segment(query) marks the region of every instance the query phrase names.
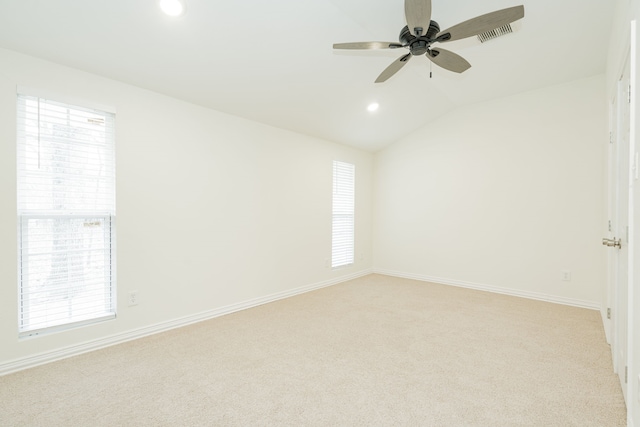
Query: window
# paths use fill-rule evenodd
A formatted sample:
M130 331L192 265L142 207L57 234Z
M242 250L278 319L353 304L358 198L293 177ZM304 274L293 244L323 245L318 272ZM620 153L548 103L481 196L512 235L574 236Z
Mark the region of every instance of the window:
M333 197L332 220L332 268L353 264L354 260L354 222L355 166L349 163L333 161Z
M18 130L17 134L19 249L19 335L23 337L115 317L114 231L115 209L114 113L64 104L28 95L18 94Z

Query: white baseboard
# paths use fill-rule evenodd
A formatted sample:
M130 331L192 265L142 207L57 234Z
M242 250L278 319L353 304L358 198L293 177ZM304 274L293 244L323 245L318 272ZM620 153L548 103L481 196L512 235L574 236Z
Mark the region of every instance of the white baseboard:
M416 280L440 284L472 289L496 293L542 301L571 306L601 311L600 305L594 302L562 297L540 293L506 288L490 285L462 281L458 280L434 277L423 275L386 270L374 269L374 273L391 276Z
M288 290L215 309L152 325L71 346L11 361L0 365L0 376L89 352L181 327L254 307L337 284L373 273L372 269L365 270L325 281Z

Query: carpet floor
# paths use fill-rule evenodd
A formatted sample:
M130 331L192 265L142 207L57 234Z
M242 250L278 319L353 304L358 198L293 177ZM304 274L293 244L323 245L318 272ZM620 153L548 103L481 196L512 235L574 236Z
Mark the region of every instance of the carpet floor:
M371 274L355 280L112 347L0 377L0 426L515 426L625 426L625 406L617 377L612 371L611 351L605 340L601 317L595 311L466 289Z

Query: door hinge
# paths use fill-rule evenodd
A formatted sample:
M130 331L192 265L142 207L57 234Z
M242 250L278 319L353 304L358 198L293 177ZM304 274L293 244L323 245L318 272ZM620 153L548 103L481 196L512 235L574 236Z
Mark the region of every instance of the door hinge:
M611 232L612 232L612 223L610 219L608 222L608 231Z
M632 88L631 85L629 85L628 90L628 101L630 105L631 103L631 92Z
M612 144L614 143L614 140L613 133L614 132L610 131L610 136L609 134L610 138L609 143Z
M611 308L607 308L607 319L611 319Z

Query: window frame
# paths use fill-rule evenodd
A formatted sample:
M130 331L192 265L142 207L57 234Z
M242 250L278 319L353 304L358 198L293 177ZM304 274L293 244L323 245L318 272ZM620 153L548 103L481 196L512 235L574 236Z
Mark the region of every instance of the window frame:
M17 118L16 123L17 127L16 138L17 185L16 194L17 199L18 271L18 308L18 339L28 338L75 328L117 318L117 306L116 291L117 287L116 262L116 211L115 200L116 194L115 109L107 107L87 104L86 102L66 99L25 88L18 87L16 100ZM26 203L22 199L36 193L24 189L28 178L33 176L33 171L28 171L27 158L29 139L28 121L34 119L28 117L28 101L38 102L38 127L41 126L40 115L40 104L48 102L67 109L68 114L81 112L104 117L105 128L103 134L105 141L104 146L110 157L93 171L105 165L109 168L106 177L108 201L109 206L96 209L89 209L83 204L82 209L64 210L31 208L25 207ZM101 285L103 290L102 299L96 298L90 301L107 304L102 312L98 310L87 317L76 313L63 320L47 321L47 325L31 325L25 317L30 314L29 307L30 299L28 287L30 259L33 255L27 253L29 242L24 242L29 236L29 223L40 219L63 220L85 220L84 226L96 226L90 222L100 220L103 233L99 249L104 258L104 262L100 267L103 271L104 281ZM70 292L71 282L67 280L67 287L56 288L63 292ZM70 138L66 150L75 143L83 143L78 139ZM64 233L57 235L52 231L52 240L59 236L71 236ZM79 163L77 159L70 167L78 167ZM71 124L71 129L80 129L77 125ZM51 183L51 189L57 188L55 183ZM80 281L86 280L82 272ZM92 169L81 168L81 172ZM51 139L44 139L52 145ZM52 248L51 257L56 252ZM38 140L41 132L37 130ZM95 250L92 246L88 251Z
M354 265L355 261L355 179L356 175L355 164L343 161L333 160L332 187L332 221L331 268L334 269L346 268ZM347 243L337 243L337 240L348 238Z

